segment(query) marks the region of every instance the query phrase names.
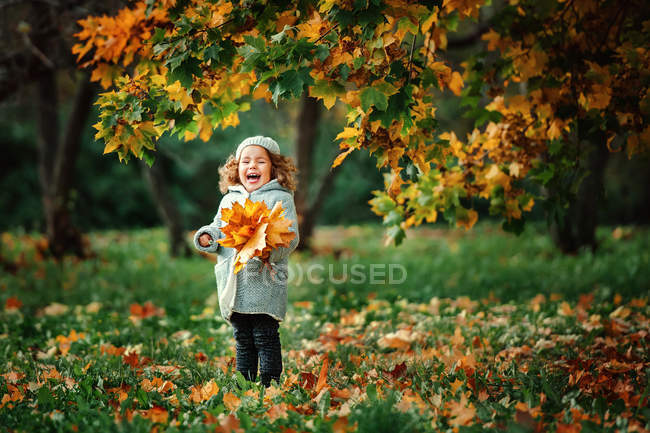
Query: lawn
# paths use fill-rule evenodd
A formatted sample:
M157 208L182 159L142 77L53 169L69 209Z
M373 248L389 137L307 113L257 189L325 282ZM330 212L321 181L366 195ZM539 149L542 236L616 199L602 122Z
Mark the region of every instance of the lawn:
M573 256L558 255L541 226L530 225L520 238L501 232L496 225L480 224L471 231L430 228L414 229L400 247L384 247L380 225L319 228L312 253L294 253L290 259L290 309L281 329L284 369L281 382L267 389L244 381L234 370L234 342L230 327L218 316L211 257L169 258L163 229L90 233L88 240L94 257L81 261L69 257L59 263L42 257L43 241L39 236L15 233L2 234L0 338L0 427L10 431L309 431L313 432L480 431L647 431L650 427L649 347L650 229L633 227L603 228L598 233L602 249Z

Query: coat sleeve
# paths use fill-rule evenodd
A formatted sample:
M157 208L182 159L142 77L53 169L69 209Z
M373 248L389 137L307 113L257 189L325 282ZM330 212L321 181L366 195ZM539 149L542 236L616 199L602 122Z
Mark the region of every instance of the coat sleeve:
M222 201L212 223L202 227L197 230L194 236L194 247L200 251L212 253L217 253L221 245L216 241L224 236L220 229L222 224L221 217L221 211L223 203L223 199ZM204 234L207 234L211 236L212 240L209 246L203 248L199 243L199 237Z
M285 211L284 215L286 219L293 221L289 229L292 232L296 235L290 243L289 247L279 247L272 250L269 259L272 264L287 258L291 252L295 250L299 242L299 232L297 220L297 216L295 204L293 198L290 194L288 194L282 198L281 203L282 206Z

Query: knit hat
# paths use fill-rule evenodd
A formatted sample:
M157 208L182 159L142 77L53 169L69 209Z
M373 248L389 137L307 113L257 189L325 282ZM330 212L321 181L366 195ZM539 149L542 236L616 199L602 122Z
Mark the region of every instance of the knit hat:
M238 145L235 156L236 160L239 160L241 153L245 147L252 145L256 145L260 146L264 148L271 153L275 154L280 155L280 151L279 146L276 141L271 138L262 136L255 136L247 138Z

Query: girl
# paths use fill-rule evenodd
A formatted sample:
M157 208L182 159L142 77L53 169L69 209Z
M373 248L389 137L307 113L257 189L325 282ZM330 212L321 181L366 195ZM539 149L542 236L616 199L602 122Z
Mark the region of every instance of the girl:
M224 319L232 324L236 345L236 367L247 380L255 381L259 362L261 381L264 386L269 386L272 379L279 383L282 366L281 346L278 332L279 322L284 319L287 303L288 256L296 247L299 241L296 212L293 196L295 185L293 174L296 170L291 158L282 156L278 145L272 138L260 136L246 138L238 147L235 154L231 155L224 166L219 169L221 192L225 194L212 223L199 229L194 236L195 247L201 251L217 253L218 259L215 270L221 313ZM293 221L290 230L296 234L288 248L279 247L270 252L271 271L259 258L252 258L239 273L234 276L233 271L236 250L219 245L217 240L223 236L221 214L223 208L232 208L233 202L238 202L243 206L247 198L253 201L264 201L268 208L272 209L276 202L280 201L287 219Z

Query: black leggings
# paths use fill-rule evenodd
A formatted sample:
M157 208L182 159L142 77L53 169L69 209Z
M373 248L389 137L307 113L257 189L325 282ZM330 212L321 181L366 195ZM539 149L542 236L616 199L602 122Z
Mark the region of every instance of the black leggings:
M247 380L256 381L259 359L261 381L264 386L269 387L271 380L279 381L283 366L282 365L281 345L278 330L279 322L267 314L244 314L233 312L230 320L233 326L233 332L236 343L236 367Z

